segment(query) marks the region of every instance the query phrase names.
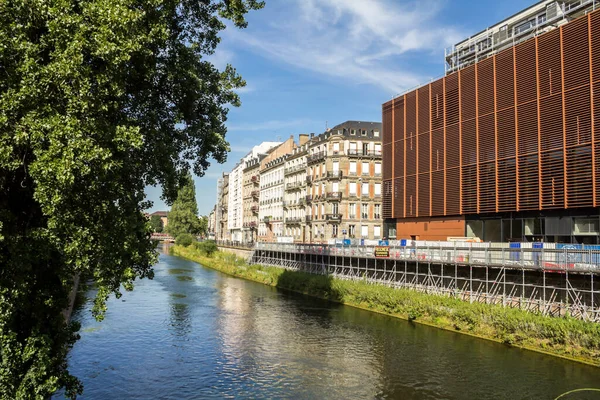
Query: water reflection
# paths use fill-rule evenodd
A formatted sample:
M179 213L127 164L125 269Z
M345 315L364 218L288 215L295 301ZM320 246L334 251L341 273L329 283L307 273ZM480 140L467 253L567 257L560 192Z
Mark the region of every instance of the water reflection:
M259 398L343 399L352 398L451 399L551 399L568 390L578 387L598 386L598 369L418 325L384 316L280 291L276 289L226 276L197 266L191 262L161 254L154 281L141 281L134 292L125 294L126 302L111 301L106 319L99 330L86 309L76 315L82 323L82 339L71 352L71 371L83 379L86 390L83 398L97 399L118 398L138 399ZM578 398L595 398L586 394Z

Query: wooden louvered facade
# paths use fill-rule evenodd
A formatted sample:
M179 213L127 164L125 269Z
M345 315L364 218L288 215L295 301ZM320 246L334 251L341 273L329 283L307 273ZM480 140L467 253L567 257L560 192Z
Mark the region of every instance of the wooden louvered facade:
M383 104L383 218L397 221L399 234L403 223L411 225L416 221L464 221L467 216L598 207L600 200L600 12L596 11L513 47ZM449 236L465 236L465 224L457 223L454 229Z

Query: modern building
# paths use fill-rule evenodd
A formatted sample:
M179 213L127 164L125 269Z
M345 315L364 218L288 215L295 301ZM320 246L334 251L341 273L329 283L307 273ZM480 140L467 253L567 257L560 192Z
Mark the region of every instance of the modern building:
M307 169L307 183L305 217L307 234L303 239L308 242L326 243L333 239L353 238L358 239L382 239L382 216L381 212L382 184L382 171L381 122L348 121L334 127L323 134L311 138L308 144L306 159Z
M556 28L568 22L573 19L586 14L600 7L600 0L569 0L565 1L543 0L520 12L456 44L445 51L446 65L446 74L450 74L470 65L474 64L515 45Z
M599 226L600 143L598 134L600 114L600 12L594 10L594 1L549 2L544 1L455 46L448 60L450 73L443 78L397 97L383 105L383 162L385 231L388 237L445 240L449 237L478 237L485 241L534 240L575 243L600 243ZM464 50L478 44L481 37L492 37L491 48L477 50L475 60ZM507 38L513 38L515 45L507 39L493 39L505 27Z

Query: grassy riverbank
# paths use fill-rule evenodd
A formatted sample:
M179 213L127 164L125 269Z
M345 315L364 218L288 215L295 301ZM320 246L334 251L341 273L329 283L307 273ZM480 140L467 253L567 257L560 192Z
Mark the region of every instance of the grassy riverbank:
M228 253L218 252L208 258L192 247L173 246L171 250L172 254L192 260L230 275L313 296L434 326L508 344L600 366L600 324L587 322L572 318L552 318L516 309L477 303L470 303L447 297L426 294L406 289L393 289L382 285L372 284L362 281L341 280L330 277L290 271L274 267L247 265L244 260Z

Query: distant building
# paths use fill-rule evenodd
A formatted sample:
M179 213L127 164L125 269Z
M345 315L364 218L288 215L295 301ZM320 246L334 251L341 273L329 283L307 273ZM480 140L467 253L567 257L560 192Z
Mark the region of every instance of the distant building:
M152 213L151 212L150 217L155 216L155 215L160 217L163 225L163 229L165 229L167 227L168 223L168 211L156 211Z
M239 162L229 174L228 223L228 228L231 236L231 240L237 242L244 242L244 188L244 170L249 160L256 157L260 154L264 154L276 146L280 145L280 142L264 142L259 145L253 147L251 151L245 156Z

